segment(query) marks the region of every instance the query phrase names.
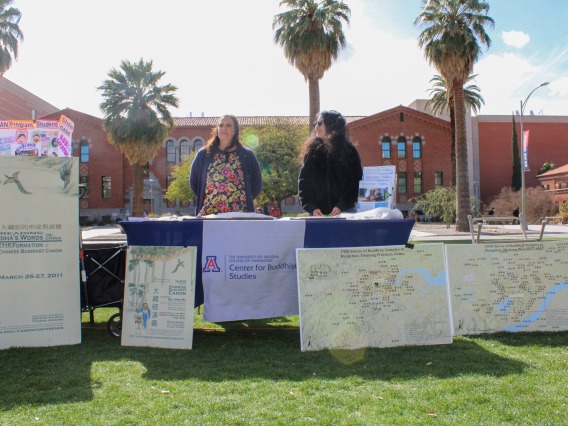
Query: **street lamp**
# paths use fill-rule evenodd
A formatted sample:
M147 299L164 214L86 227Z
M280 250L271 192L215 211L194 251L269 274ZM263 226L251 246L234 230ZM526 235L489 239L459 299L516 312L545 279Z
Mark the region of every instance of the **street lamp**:
M150 209L151 213L154 213L153 206L153 199L152 194L153 184L154 180L153 179L149 179L150 187Z
M523 127L523 118L524 110L529 99L532 94L538 89L549 84L549 82L544 82L531 91L524 101L525 102L521 101L520 118L521 148L521 203L522 225L525 230L529 229L528 228L525 211L525 159L524 155L523 155L525 151Z

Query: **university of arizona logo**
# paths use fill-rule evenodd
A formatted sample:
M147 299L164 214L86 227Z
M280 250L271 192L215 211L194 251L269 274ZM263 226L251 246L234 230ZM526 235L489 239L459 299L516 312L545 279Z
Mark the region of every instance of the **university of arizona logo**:
M221 272L221 270L217 264L216 257L217 256L206 256L205 265L203 269L203 272Z

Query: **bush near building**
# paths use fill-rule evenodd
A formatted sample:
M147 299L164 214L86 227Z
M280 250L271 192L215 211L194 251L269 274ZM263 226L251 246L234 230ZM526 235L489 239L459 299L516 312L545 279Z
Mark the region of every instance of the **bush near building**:
M525 218L529 224L534 224L538 223L545 217L555 216L558 212L558 206L552 199L552 195L540 187L529 187L525 189ZM522 200L522 195L521 191L514 191L509 187L503 187L498 195L493 199L491 203L487 205L489 208L494 207L496 215L512 215L514 209L518 207L521 208Z

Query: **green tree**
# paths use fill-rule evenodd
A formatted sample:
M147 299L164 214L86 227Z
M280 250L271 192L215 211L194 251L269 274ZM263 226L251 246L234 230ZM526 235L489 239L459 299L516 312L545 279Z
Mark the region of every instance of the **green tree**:
M195 196L189 184L189 180L191 165L196 154L196 152L192 152L188 157L181 161L179 165L172 167L171 175L174 179L169 185L166 192L166 198L169 200L177 200L186 201L195 200Z
M539 175L547 172L548 171L552 170L555 168L555 164L550 162L545 162L541 168L539 170L537 174Z
M104 115L103 127L107 133L109 141L116 146L126 157L132 166L133 174L133 216L142 216L143 210L143 195L144 167L150 160L154 158L163 141L174 126L174 121L167 107L178 107L178 100L175 95L176 87L170 84L157 85L166 72L152 70L152 61L146 62L141 58L136 64L125 60L121 62L120 70L114 69L108 72L109 79L105 80L97 89L102 91L104 101L100 104L100 108Z
M320 108L320 100L319 81L330 67L346 43L345 35L342 26L342 21L348 24L351 12L348 6L340 0L282 0L279 6L285 6L290 9L277 15L273 18L274 42L283 48L285 57L301 72L309 86L309 111L310 123L313 123Z
M482 0L423 0L423 10L415 21L415 25L425 28L418 37L419 46L423 48L425 57L439 72L450 85L454 96L456 135L457 204L457 214L456 231L469 231L469 223L467 217L470 212L470 195L467 154L467 145L465 119L464 84L473 69L474 64L482 53L480 43L489 48L491 41L485 30L485 25L493 26L494 20L486 15L490 6Z
M416 200L415 210L421 210L428 216L432 216L435 218L439 218L449 228L451 224L455 222L456 216L456 191L455 187L439 187L423 194Z
M514 114L512 117L512 190L517 191L522 188L521 164L516 126Z
M263 182L263 191L256 200L260 204L267 204L275 200L280 204L284 199L297 194L299 169L300 168L299 153L302 143L309 135L309 128L304 125L270 125L259 127L247 127L242 131L243 139L247 145L253 148L261 166Z
M12 4L13 0L0 0L0 78L11 66L13 60L17 60L18 56L18 48L19 42L23 41L24 36L19 26L19 22L21 18L21 13L17 8L9 7Z
M451 140L452 138L451 148L452 172L452 186L456 186L456 176L457 172L456 167L455 136L455 119L454 98L452 90L448 90L448 86L444 78L440 75L436 75L429 81L434 84L429 90L431 97L426 104L431 106L433 114L442 113L447 110L450 116ZM480 110L482 104L486 104L480 93L480 88L474 84L469 84L464 87L464 100L467 107L471 109L476 113ZM466 84L477 77L477 73L468 77L464 84Z

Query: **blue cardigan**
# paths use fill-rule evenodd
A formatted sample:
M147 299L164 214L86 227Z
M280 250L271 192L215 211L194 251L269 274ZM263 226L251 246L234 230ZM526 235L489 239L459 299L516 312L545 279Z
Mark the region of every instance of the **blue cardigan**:
M262 176L259 162L252 150L241 145L237 145L236 152L241 162L243 170L246 196L247 212L255 212L254 199L260 194L262 187ZM213 156L208 154L204 146L198 152L192 163L189 181L192 190L196 196L196 216L202 208L205 196L205 190L207 182L207 170L212 160Z

